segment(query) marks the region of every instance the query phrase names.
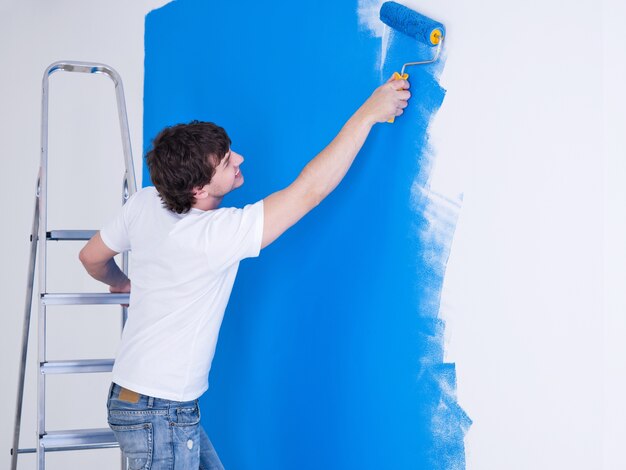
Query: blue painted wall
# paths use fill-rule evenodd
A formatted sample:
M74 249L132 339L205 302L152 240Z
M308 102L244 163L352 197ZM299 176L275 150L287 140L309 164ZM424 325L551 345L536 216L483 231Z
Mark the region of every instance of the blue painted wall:
M427 125L445 97L431 66L410 70L413 96L407 112L393 125L377 125L345 181L325 202L255 260L243 261L225 318L210 379L210 391L202 398L203 422L227 469L433 469L464 468L463 434L470 422L456 403L454 364L443 364L442 337L444 325L437 316L443 274L454 222L439 245L429 246L418 236L426 223L423 200L412 201L411 188L416 180L426 186L431 159L427 155ZM146 36L144 141L147 145L163 126L195 119L214 121L228 129L235 150L247 157L242 167L247 183L225 200L225 204L240 206L262 198L292 182L304 165L333 138L345 121L382 80L376 63L381 41L359 30L355 3L324 0L312 3L179 0L147 15ZM414 42L398 36L392 43L382 74L386 76L419 53Z

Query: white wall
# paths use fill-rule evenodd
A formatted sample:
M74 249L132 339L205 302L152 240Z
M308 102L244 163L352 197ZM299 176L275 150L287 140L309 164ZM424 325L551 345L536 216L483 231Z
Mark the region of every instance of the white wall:
M626 166L626 99L622 84L626 82L625 8L618 0L567 2L563 0L513 3L493 0L478 2L415 0L407 4L446 23L448 59L441 83L449 92L434 123L432 138L439 160L439 180L463 190L465 199L450 260L443 301L447 323L448 359L457 363L459 401L475 422L467 437L467 469L619 469L624 438L624 370L625 296L621 287L626 271L624 207ZM0 173L0 195L9 214L0 235L5 252L1 272L3 314L1 371L6 386L1 393L0 468L9 465L28 244L39 152L40 80L46 65L60 59L101 61L116 67L124 79L133 146L138 171L141 151L144 14L166 0L92 2L5 0L0 5L0 53L5 67L0 75L3 169ZM56 172L57 201L84 209L88 213L77 224L66 209L52 211L58 228L96 228L117 205L121 162L111 87L105 79L52 77L51 158L76 165ZM51 349L58 358L78 353L86 357L106 356L114 349L118 331L112 318L90 312L65 314L52 329ZM59 425L104 425L101 391L108 378L99 376L86 385L77 377L52 386L54 404L71 406L79 417L65 417L52 408L50 421ZM115 468L117 450L51 455L49 468ZM34 446L34 414L25 410L24 444ZM74 268L63 266L59 289L72 290ZM29 368L27 403L34 404L34 363ZM76 248L51 254L52 261L75 256ZM98 289L81 275L80 289ZM35 460L28 456L19 458L30 465ZM73 88L81 97L73 101Z
M626 255L626 136L626 91L624 87L626 80L626 38L623 27L626 16L626 3L615 0L605 0L603 14L604 102L603 119L604 141L604 242L603 246L604 262L604 358L603 362L604 382L604 424L603 429L604 469L617 469L623 467L623 451L626 434L624 423L626 419L626 347L624 339L626 335L626 291L625 287Z
M441 83L449 92L433 127L433 143L445 173L438 176L463 188L465 198L450 259L443 298L444 317L447 321L447 359L457 363L459 401L475 422L467 436L467 469L623 469L620 449L624 440L624 341L624 274L624 204L626 97L623 91L626 37L621 26L626 16L623 4L610 0L604 2L551 0L542 2L429 2L419 8L444 21L448 29L448 59Z
M41 78L46 67L56 60L77 60L103 62L115 68L123 76L131 137L137 171L141 174L144 18L146 13L167 2L162 0L90 2L25 0L19 1L1 0L0 5L0 55L4 67L0 74L2 155L2 170L0 174L0 193L7 216L0 232L0 241L4 251L0 277L3 323L0 339L2 347L1 372L5 386L0 393L1 413L4 418L0 423L0 468L9 468L12 435L29 243L40 142ZM50 228L98 228L119 204L122 173L121 147L112 83L104 76L78 76L58 73L50 79L50 204ZM112 357L119 334L118 311L111 306L109 311L79 309L75 307L65 313L51 310L49 317L49 359ZM48 417L49 429L65 429L106 426L104 401L109 374L49 378L50 403ZM49 263L56 279L49 287L60 291L103 290L78 271L76 256L78 245L50 246ZM119 465L119 450L92 451L50 454L48 469L80 468L111 469ZM36 340L29 363L21 446L35 447L35 394ZM20 468L34 468L34 456L20 456ZM37 326L33 320L31 331Z

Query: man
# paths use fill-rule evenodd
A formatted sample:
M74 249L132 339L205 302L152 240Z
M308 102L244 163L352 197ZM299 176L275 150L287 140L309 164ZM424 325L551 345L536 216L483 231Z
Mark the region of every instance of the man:
M109 285L111 292L131 292L131 282L118 267L113 258L118 253L132 249L132 289L128 322L125 326L113 371L113 380L108 399L108 420L132 469L223 469L220 460L201 426L197 400L208 388L208 376L223 316L241 259L257 255L322 201L342 180L375 124L402 114L410 96L408 81L390 80L377 89L353 115L329 145L308 164L292 184L256 203L240 209L219 207L224 196L244 183L241 166L245 159L230 148L231 141L223 129L211 123L194 122L164 129L156 138L146 158L154 187L144 188L131 197L116 218L91 239L81 251L80 260L92 277Z

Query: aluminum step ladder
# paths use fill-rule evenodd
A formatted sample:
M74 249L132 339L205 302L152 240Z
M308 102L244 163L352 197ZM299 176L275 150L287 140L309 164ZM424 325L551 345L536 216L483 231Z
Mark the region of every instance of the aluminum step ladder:
M103 372L111 372L114 359L48 361L46 355L46 310L49 305L65 305L128 304L130 294L90 293L49 293L46 288L46 265L47 243L51 241L87 241L95 234L97 230L47 230L48 120L48 89L50 75L57 72L70 72L92 74L104 74L114 82L122 141L125 170L122 195L122 204L136 191L136 185L123 87L121 78L115 70L104 64L65 61L52 63L44 72L42 88L41 160L37 185L34 215L30 239L31 243L24 316L23 332L12 452L11 469L16 470L18 454L36 453L38 469L44 470L46 452L119 447L111 429L93 429L50 431L45 428L45 412L46 376L52 374L73 374ZM37 448L20 448L19 444L28 344L36 266L37 262L39 269L38 298L39 302L38 331L37 427ZM122 271L128 273L128 258L126 254L122 257ZM122 326L126 319L126 307L122 307ZM122 458L121 468L126 468L126 461Z

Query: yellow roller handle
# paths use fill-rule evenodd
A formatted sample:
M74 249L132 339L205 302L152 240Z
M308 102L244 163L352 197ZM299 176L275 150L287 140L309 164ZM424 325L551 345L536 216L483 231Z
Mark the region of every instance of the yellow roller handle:
M397 80L401 79L406 80L408 79L409 75L406 73L401 74L397 72L394 72L392 78L394 79L392 80ZM395 119L395 116L393 117L386 122L390 123L394 123Z

